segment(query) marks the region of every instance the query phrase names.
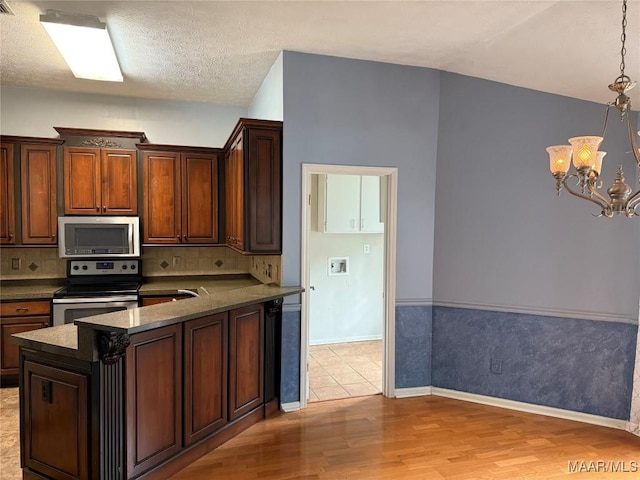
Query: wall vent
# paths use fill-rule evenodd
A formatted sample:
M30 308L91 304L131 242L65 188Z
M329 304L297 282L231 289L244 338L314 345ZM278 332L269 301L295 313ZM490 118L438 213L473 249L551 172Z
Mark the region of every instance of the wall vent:
M0 0L0 15L6 14L11 15L15 15L13 11L6 1L4 0Z

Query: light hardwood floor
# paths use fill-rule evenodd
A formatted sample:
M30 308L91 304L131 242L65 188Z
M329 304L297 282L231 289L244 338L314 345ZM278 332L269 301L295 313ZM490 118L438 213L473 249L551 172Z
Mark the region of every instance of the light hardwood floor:
M640 466L640 439L626 432L574 422L432 396L403 399L388 399L379 395L309 404L306 410L277 416L261 422L204 457L174 476L172 480L255 479L271 480L294 479L417 479L426 480L449 479L591 479L600 478L634 480L640 477L640 470L630 471ZM629 471L605 474L601 472L570 473L569 462L610 462Z
M305 411L277 415L255 425L175 475L171 480L213 480L354 479L379 480L414 479L427 480L450 479L606 479L635 480L640 477L640 470L606 474L602 472L570 473L569 462L601 462L630 470L636 465L640 468L640 438L623 431L432 396L401 399L389 399L377 395L309 404ZM17 468L17 407L15 389L1 389L0 394L0 429L2 436L0 455L0 479L17 480L21 477Z

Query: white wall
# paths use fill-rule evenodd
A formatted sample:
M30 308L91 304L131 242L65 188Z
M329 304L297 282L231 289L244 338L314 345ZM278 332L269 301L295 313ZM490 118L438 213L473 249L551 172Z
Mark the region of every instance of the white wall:
M384 234L334 234L322 233L317 230L317 177L312 182L311 221L312 226L309 238L309 252L310 284L314 286L315 290L308 292L310 303L309 316L309 340L311 345L378 339L382 339L383 325ZM349 257L349 275L328 275L328 257ZM365 243L370 246L370 254L363 253Z
M57 133L52 127L67 127L137 131L144 131L151 143L214 147L222 147L239 118L247 116L247 108L192 102L182 102L64 92L44 89L2 86L0 90L0 132L5 135L56 137Z
M248 116L252 118L283 121L283 52L280 53L253 99L249 107Z

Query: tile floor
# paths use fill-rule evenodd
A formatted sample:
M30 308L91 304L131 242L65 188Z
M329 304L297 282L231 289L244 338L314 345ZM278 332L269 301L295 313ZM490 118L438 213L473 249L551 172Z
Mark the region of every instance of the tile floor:
M310 385L309 402L379 394L382 390L382 340L310 346L309 363L309 381Z

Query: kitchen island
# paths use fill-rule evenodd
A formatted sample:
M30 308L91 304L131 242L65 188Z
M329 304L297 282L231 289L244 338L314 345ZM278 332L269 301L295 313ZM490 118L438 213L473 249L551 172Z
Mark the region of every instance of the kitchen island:
M15 334L12 340L20 346L21 462L24 479L109 479L165 478L278 409L282 297L301 293L301 288L270 285L254 285L194 298L76 320L74 324Z

